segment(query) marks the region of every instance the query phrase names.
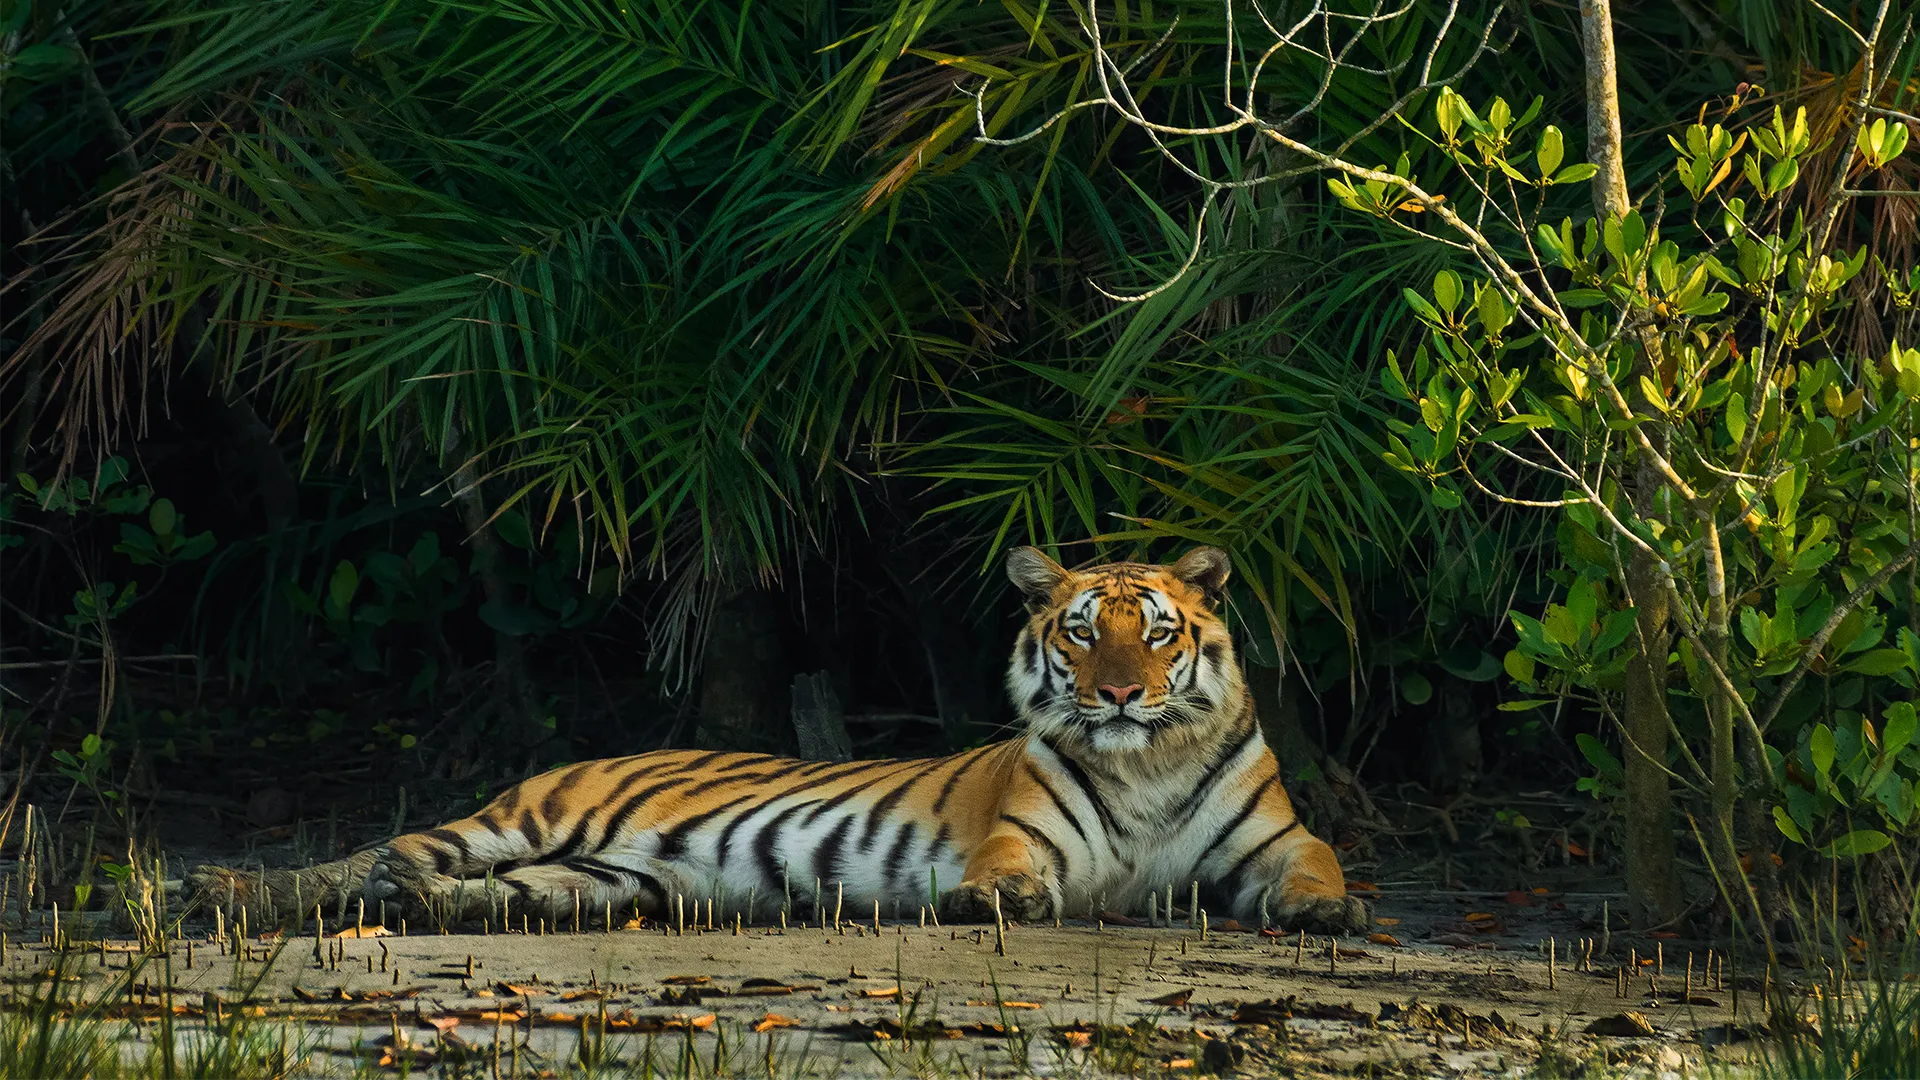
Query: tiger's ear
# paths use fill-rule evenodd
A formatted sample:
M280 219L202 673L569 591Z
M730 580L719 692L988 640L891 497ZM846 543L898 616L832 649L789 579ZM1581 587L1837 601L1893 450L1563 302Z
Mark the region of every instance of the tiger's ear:
M1230 577L1231 569L1230 559L1226 552L1216 547L1204 546L1187 553L1169 568L1178 579L1201 588L1211 599L1218 599Z
M1007 555L1006 571L1009 578L1030 600L1045 600L1050 598L1055 587L1070 576L1068 571L1039 549L1029 546L1013 548Z

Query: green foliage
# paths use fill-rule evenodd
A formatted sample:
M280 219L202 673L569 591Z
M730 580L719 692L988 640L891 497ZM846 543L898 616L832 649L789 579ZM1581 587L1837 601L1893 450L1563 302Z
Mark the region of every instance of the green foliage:
M1579 693L1611 716L1629 660L1640 652L1637 604L1661 603L1682 631L1671 659L1683 731L1707 729L1706 755L1718 762L1731 752L1734 718L1795 748L1791 761L1769 745L1774 817L1783 836L1832 856L1863 856L1910 830L1920 752L1910 748L1920 656L1909 573L1920 540L1913 536L1920 357L1896 342L1882 361L1849 349L1837 320L1863 293L1851 285L1867 264L1867 249L1839 249L1832 226L1839 204L1811 223L1791 202L1812 146L1805 109L1777 108L1736 135L1699 123L1672 140L1674 175L1697 206L1688 226L1671 232L1637 209L1603 220L1551 219L1510 194L1531 179L1512 150L1532 111L1516 120L1496 97L1485 121L1450 91L1435 104L1433 143L1506 231L1479 250L1502 272L1469 282L1447 269L1405 300L1428 333L1406 369L1391 354L1382 381L1418 418L1396 420L1384 461L1427 484L1437 509L1454 509L1469 489L1525 505L1558 507L1563 602L1511 615L1518 641L1504 668L1532 698L1502 706L1520 711ZM1860 125L1852 144L1872 169L1893 161L1905 148L1904 125ZM1581 749L1597 772L1581 786L1600 795L1616 790L1622 767L1597 741L1582 736ZM1402 165L1403 185L1346 200L1355 209L1381 216L1420 183ZM1642 555L1656 561L1662 596L1632 597L1625 566ZM1564 141L1542 132L1535 162L1558 166ZM1542 275L1551 292L1511 274L1510 265Z

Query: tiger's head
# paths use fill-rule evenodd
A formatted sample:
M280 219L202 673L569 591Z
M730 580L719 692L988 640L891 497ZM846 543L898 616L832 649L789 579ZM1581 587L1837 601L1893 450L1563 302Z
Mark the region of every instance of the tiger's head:
M1009 554L1006 572L1027 598L1031 615L1016 642L1007 680L1014 703L1032 732L1074 742L1097 752L1166 751L1206 741L1239 718L1247 694L1228 630L1216 611L1231 570L1227 554L1214 547L1200 547L1170 565L1112 563L1075 571L1066 569L1034 547L1019 547Z

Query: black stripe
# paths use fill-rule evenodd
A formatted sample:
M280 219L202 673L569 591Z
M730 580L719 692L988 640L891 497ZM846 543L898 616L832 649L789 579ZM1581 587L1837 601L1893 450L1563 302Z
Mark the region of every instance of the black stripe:
M843 805L855 795L891 777L891 772L881 771L880 774L832 795L824 797L822 804L810 813L803 824L810 825L826 813ZM879 771L888 763L873 764L867 763L869 767ZM834 777L839 780L845 777Z
M684 778L674 778L656 783L634 794L609 818L609 822L601 837L602 848L623 832L632 818L654 797L687 782Z
M1203 850L1210 852L1214 847L1232 836L1234 832L1252 816L1265 793L1277 782L1278 774L1277 770L1260 784L1247 796L1239 810L1233 818L1218 829Z
M780 887L783 882L782 867L786 860L777 860L774 853L777 845L777 832L786 821L811 803L798 802L777 813L759 830L754 847L764 876L770 888Z
M883 887L888 893L896 895L907 890L900 887L896 887L895 883L912 842L917 833L917 826L911 821L903 823L883 862Z
M1094 808L1106 829L1115 837L1124 838L1130 835L1128 830L1120 826L1100 796L1091 779L1079 763L1065 753L1050 739L1042 739L1042 743L1058 760L1081 793Z
M938 815L944 808L960 779L980 762L987 751L994 749L1003 744L994 744L972 752L964 763L960 764L943 785L938 797L932 807L932 813Z
M948 759L936 759L918 770L897 787L878 800L870 810L868 822L860 843L861 851L870 850L882 825L887 817L913 786L946 763Z
M678 859L685 854L689 836L693 830L732 809L749 802L760 800L762 796L758 793L750 793L710 809L684 818L663 834L655 857L662 860Z
M664 906L665 898L665 892L664 887L660 881L652 875L642 872L631 872L636 880L637 889L650 895Z
M588 857L581 857L563 860L560 865L607 884L618 885L625 883L624 872L607 867Z
M460 865L448 848L456 849L460 858L464 859L470 857L470 850L465 840L457 833L445 828L437 828L420 834L424 839L435 841L428 848L434 863L436 873L444 876L450 874L456 865Z
M815 876L822 882L839 880L837 873L843 854L841 847L852 824L852 817L848 816L840 819L816 849L814 859Z
M1045 833L1026 821L1012 814L1002 814L1001 819L1015 825L1045 849L1052 859L1056 878L1063 879L1067 877L1067 861L1064 852Z
M1092 847L1087 833L1075 815L1052 786L1034 765L1030 758L1026 762L1026 770L1035 782L1042 788L1059 812L1068 822L1082 841Z
M1257 725L1249 725L1236 741L1230 741L1203 773L1176 813L1179 819L1183 821L1190 819L1193 812L1202 800L1209 796L1214 782L1229 763L1235 759L1258 734Z
M1237 891L1239 880L1255 858L1279 840L1295 829L1301 827L1301 822L1297 817L1293 822L1275 832L1243 854L1227 872L1218 877L1230 891Z

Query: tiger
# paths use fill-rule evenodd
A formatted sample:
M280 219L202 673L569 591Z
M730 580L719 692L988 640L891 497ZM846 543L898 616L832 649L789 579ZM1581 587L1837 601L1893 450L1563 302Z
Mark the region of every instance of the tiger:
M939 758L843 762L788 759L759 753L666 750L563 766L518 783L469 817L398 837L347 860L272 879L275 902L307 908L331 887L383 912L430 914L442 923L539 918L558 926L607 913L675 918L690 898L723 896L819 919L825 907L862 911L930 904L948 922L1037 922L1078 913L1141 909L1167 885L1197 883L1204 908L1277 930L1348 934L1369 925L1366 906L1348 893L1335 851L1297 818L1258 720L1221 607L1231 561L1218 547L1199 547L1168 565L1118 561L1071 571L1035 547L1019 547L1005 558L1006 574L1026 599L1027 619L1015 639L1005 681L1022 728L1019 736ZM202 892L249 904L270 879L209 867L195 875Z

